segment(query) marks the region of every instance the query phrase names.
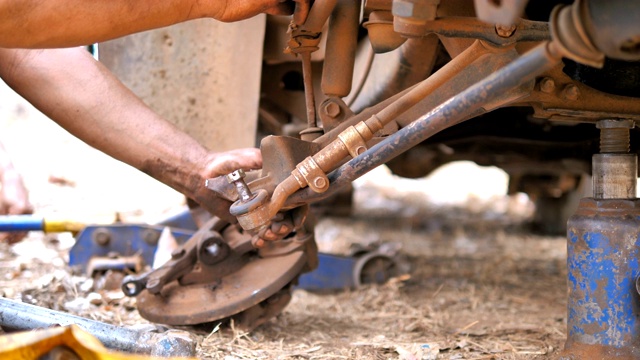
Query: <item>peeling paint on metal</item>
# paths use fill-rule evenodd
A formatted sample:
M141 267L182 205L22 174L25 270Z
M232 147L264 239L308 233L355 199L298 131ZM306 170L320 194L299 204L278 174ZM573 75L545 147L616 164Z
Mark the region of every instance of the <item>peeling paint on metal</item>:
M568 332L567 349L575 349L591 345L634 353L639 346L640 332L640 304L638 295L635 289L635 281L640 274L640 265L638 259L640 248L640 217L636 216L640 203L636 200L603 200L583 199L577 213L570 220L568 226L567 259L569 292L568 311Z

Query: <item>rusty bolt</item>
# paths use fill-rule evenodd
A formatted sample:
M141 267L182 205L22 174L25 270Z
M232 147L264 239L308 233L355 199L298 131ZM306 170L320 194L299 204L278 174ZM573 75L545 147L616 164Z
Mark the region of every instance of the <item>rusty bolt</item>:
M564 87L563 92L563 96L565 99L574 101L578 99L580 95L580 93L579 89L576 85L572 84L569 84Z
M323 188L327 185L325 179L321 177L318 177L314 179L314 183L315 187L322 189Z
M341 111L340 106L337 104L333 102L329 102L324 106L324 110L327 115L332 118L335 118L340 115Z
M516 28L517 28L515 24L509 25L502 25L498 24L495 28L496 32L500 37L504 38L508 38L512 36L515 32Z
M554 92L556 87L555 82L552 78L546 77L540 81L540 90L545 93L552 93Z
M227 175L227 179L229 183L235 185L239 196L242 201L248 201L252 195L251 191L243 179L247 176L241 168Z
M107 246L109 243L111 239L111 234L109 230L105 228L99 228L95 230L96 231L92 234L92 238L95 243L100 246Z
M246 175L242 169L241 169L234 171L226 176L229 183L235 183L233 182L239 181L245 178L247 176Z

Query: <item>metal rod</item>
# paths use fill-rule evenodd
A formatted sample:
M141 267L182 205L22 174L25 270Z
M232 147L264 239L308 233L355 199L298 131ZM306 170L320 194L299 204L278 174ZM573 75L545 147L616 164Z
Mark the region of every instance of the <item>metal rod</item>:
M165 333L154 333L139 331L100 322L65 313L52 310L0 297L0 325L15 330L30 330L40 328L46 328L54 326L66 326L74 324L79 326L97 338L108 348L137 353L149 353L164 356L195 356L195 341L186 339L184 335L178 336Z
M316 116L315 100L312 75L311 52L309 51L304 51L300 53L302 60L303 79L305 92L305 96L307 119L308 128L313 128L317 127Z
M479 58L483 56L497 51L497 47L487 46L483 45L480 41L476 41L468 48L426 79L410 89L400 97L374 115L381 121L386 124L408 110L436 90ZM349 127L360 121L348 121L344 122L328 133L313 141L325 147L337 138L337 135Z
M78 325L100 340L106 347L131 352L135 352L140 347L136 344L139 337L138 331L128 329L48 309L4 298L0 298L0 315L1 325L17 330L29 330L39 328L47 328L53 326L65 326L73 324Z
M309 9L309 14L304 24L299 28L306 32L315 33L320 33L324 25L333 11L336 5L337 0L316 0L313 4L310 10Z
M451 98L441 105L385 139L332 172L328 177L331 183L329 190L322 194L317 194L305 188L289 198L286 204L290 205L308 202L327 197L376 167L389 161L438 132L457 124L467 119L484 104L492 102L504 93L532 79L537 75L553 67L560 59L553 42L547 42L539 45L516 60L459 94Z

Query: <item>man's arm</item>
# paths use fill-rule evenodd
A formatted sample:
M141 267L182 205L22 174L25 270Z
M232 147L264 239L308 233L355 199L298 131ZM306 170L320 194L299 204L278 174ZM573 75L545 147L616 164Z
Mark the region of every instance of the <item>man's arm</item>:
M225 174L239 168L252 169L261 168L261 157L258 149L243 149L222 153L213 153L155 113L148 107L87 52L80 48L44 50L0 49L0 77L16 91L41 111L71 133L97 149L148 174L198 202L210 211L223 217L228 210L228 204L222 204L204 185L205 179Z
M290 5L281 0L95 0L91 1L81 0L0 0L0 47L43 48L79 46L107 40L133 33L166 26L198 18L212 18L227 22L245 19L261 13L280 14L290 12Z

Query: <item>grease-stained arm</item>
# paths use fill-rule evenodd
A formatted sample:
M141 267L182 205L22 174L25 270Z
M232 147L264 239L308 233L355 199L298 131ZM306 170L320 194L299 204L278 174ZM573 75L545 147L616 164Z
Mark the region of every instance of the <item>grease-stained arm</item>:
M228 204L221 204L211 191L204 188L204 179L226 174L238 168L251 169L261 168L261 157L258 149L242 149L220 153L211 152L150 109L101 64L93 59L90 54L81 48L38 50L0 49L0 77L16 91L41 111L71 133L95 148L148 174L198 202L211 212L223 216L228 210Z

